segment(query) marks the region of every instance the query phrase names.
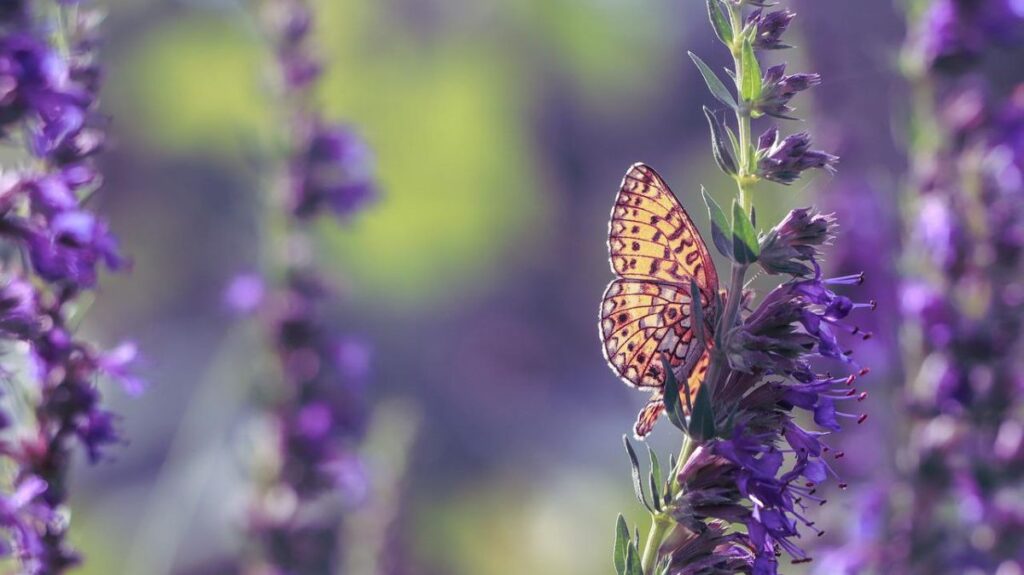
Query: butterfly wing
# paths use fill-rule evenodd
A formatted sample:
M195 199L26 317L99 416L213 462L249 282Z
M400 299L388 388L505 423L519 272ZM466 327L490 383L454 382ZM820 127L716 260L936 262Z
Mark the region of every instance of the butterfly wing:
M719 280L711 255L692 220L661 177L651 168L643 164L636 164L629 169L623 180L613 208L609 228L609 246L612 269L617 276L689 286L690 278L694 279L707 298L714 298L718 291Z
M698 284L703 309L709 312L718 290L718 276L712 259L692 220L660 176L647 165L636 164L626 173L612 211L608 242L612 269L619 277L608 286L602 302L600 327L605 357L618 376L630 386L653 389L655 394L639 416L635 430L640 438L649 433L663 409L661 395L665 379L661 359L665 357L677 376L687 380L692 399L703 380L710 358L706 346L699 343L711 340L708 326L692 325L691 278ZM696 329L704 329L704 338L698 338Z
M624 382L633 387L661 389L665 381L661 356L665 357L674 370L688 363L695 364L698 339L691 321L692 315L690 288L641 280L620 278L610 283L603 298L600 324L605 358Z

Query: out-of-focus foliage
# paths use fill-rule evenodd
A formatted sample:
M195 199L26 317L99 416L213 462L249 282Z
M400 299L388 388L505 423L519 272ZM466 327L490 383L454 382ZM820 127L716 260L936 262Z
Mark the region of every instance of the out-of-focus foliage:
M408 397L417 403L423 419L403 497L400 561L418 565L425 574L610 573L611 518L630 505L626 462L618 438L628 430L640 399L623 388L603 365L596 330L597 302L610 276L606 259L607 216L620 178L630 162L647 161L661 170L705 233L710 231L699 197L700 183L719 195L729 183L715 172L699 103L713 105L684 51L709 44L703 13L688 2L615 0L320 0L317 39L331 65L318 101L336 118L351 121L374 149L382 194L381 202L340 232L323 227L320 244L346 299L343 317L377 344L374 395ZM204 393L205 386L244 388L219 372L204 379L227 331L219 300L224 282L254 260L253 229L259 225L260 157L275 144L276 111L267 88L264 46L240 4L218 2L112 3L108 110L124 147L113 150L115 228L137 260L133 281L115 283L99 300L92 326L135 325L156 376L147 397L119 406L134 439L117 462L86 475L76 539L90 558L84 573L123 573L126 542L158 523L184 522L176 563L180 573L238 542L222 535L241 497L226 493L219 469L203 484L199 464L160 470L178 425L207 398L216 403L188 434L202 439L204 458L220 439L246 437L234 392ZM183 519L148 515L157 479L175 471L203 491L197 513ZM810 198L817 186L800 182L790 190L758 189L759 222L778 220L797 193ZM250 365L251 358L235 350L220 360L227 365ZM225 467L242 458L233 446L215 456ZM814 107L805 99L800 110L813 122ZM848 71L832 70L829 76L843 82ZM116 311L104 298L130 304ZM870 0L867 11L888 0Z

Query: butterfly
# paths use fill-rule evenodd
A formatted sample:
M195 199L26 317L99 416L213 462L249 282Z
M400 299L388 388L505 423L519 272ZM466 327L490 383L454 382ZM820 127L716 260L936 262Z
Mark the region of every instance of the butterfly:
M653 390L652 398L639 414L633 431L640 439L649 434L664 409L663 390L665 383L663 356L679 380L688 382L690 398L680 389L683 410L694 399L710 364L711 329L719 292L718 274L709 252L694 223L666 183L654 169L639 162L630 168L623 179L611 213L608 243L611 267L616 277L605 290L600 308L599 328L605 357L610 367L630 387ZM693 326L692 281L697 285L705 318L704 326Z

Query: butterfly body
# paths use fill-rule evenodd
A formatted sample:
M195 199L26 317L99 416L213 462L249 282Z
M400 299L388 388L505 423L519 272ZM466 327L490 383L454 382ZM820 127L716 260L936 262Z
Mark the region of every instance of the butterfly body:
M608 243L611 267L617 278L610 283L603 296L600 314L600 332L605 357L612 369L628 386L653 390L652 399L640 414L635 430L640 438L649 433L662 410L662 391L665 381L662 358L666 359L680 381L686 381L692 398L702 382L710 359L709 346L719 287L717 272L706 246L689 216L662 178L651 168L643 164L634 164L624 177L611 214ZM696 283L705 320L702 326L694 325L692 282Z

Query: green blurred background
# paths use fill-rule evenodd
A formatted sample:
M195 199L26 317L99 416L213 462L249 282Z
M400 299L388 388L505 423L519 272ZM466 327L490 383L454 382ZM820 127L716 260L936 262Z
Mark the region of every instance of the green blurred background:
M612 529L618 511L644 524L632 495L621 440L646 397L622 387L603 363L596 328L597 304L610 275L606 259L607 216L621 177L631 163L642 160L661 170L703 229L708 226L697 196L700 184L723 196L732 190L713 168L701 104L713 105L685 53L699 51L712 65L724 66L726 54L712 42L698 0L323 0L317 4L317 42L330 67L318 98L331 117L352 122L374 147L383 198L366 213L340 226L325 221L318 229L318 254L343 292L341 318L352 332L363 334L376 347L373 397L377 410L367 451L379 490L353 524L372 527L377 516L390 522L361 532L386 533L396 573L452 574L609 573ZM238 325L221 303L221 291L233 275L256 268L264 183L259 165L279 130L268 87L268 52L253 20L253 6L229 1L173 2L110 0L108 20L106 110L114 116L115 148L106 155L107 185L101 200L136 267L130 276L108 278L88 324L103 339L138 337L153 387L140 399L115 398L129 442L112 461L78 471L73 537L89 557L81 573L109 574L216 573L216 562L241 546L236 529L244 519L245 492L237 488L254 445L247 381L259 336ZM786 189L764 189L756 200L762 221L773 221L829 180L827 176ZM836 66L827 73L846 91L860 87L864 72ZM665 456L676 449L677 438L666 427L652 443ZM798 103L812 130L818 105L806 97ZM799 69L807 61L799 49L785 55ZM832 120L853 111L831 108ZM888 74L882 62L870 74Z

